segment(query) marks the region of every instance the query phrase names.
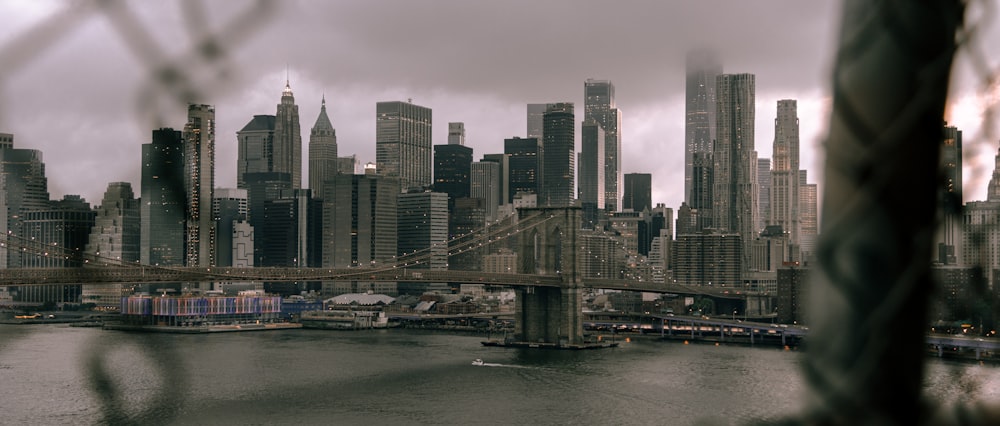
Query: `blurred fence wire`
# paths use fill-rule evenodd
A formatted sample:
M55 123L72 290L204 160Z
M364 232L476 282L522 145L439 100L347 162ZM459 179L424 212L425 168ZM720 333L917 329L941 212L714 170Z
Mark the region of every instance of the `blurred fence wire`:
M937 210L937 171L941 126L953 63L957 52L974 67L985 95L986 110L978 143L990 145L995 138L995 115L1000 82L980 48L985 41L976 37L993 16L992 1L933 0L929 1L845 0L832 85L834 99L826 157L823 222L817 263L812 272L812 300L816 300L805 372L810 391L807 410L787 423L826 424L1000 424L1000 408L987 404L959 407L937 407L922 398L925 325L933 284L929 267ZM0 47L0 99L4 91L4 78L27 66L42 52L73 36L74 31L92 19L107 19L134 58L143 65L146 75L135 96L139 118L150 129L166 126L166 118L197 99L210 98L232 89L239 66L230 53L268 22L277 2L266 0L250 2L219 27L206 18L206 1L184 0L179 3L188 43L178 55L160 45L133 8L138 3L121 0L90 0L65 4L55 13ZM110 424L170 423L171 418L151 417L127 407L106 360L109 350L96 343L86 356L89 383L102 405L105 421ZM182 368L174 353L163 349L143 352L162 377L157 405L180 408L185 391ZM970 168L974 180L990 174L982 168ZM965 20L967 9L976 10L976 20ZM983 268L995 268L982 258Z
M146 74L135 95L137 117L143 128L154 129L167 126L172 112L185 110L188 104L222 95L236 87L239 67L231 53L255 33L265 27L275 12L275 0L254 0L250 2L226 2L227 7L239 10L220 26L212 25L217 19L208 19L207 0L183 0L178 3L187 38L185 48L178 54L157 42L151 30L155 26L143 21L134 9L144 3L121 0L87 0L61 4L59 10L0 47L0 99L4 99L5 79L28 65L45 51L74 36L74 31L93 20L106 19L135 60L140 63ZM169 424L182 406L186 392L183 364L177 355L168 348L151 349L147 336L134 336L135 345L159 376L159 387L154 398L141 404L130 403L128 390L120 387L119 375L127 373L116 370L109 360L111 352L121 348L109 348L99 342L91 342L84 358L88 383L101 406L102 424ZM231 5L241 4L242 10Z

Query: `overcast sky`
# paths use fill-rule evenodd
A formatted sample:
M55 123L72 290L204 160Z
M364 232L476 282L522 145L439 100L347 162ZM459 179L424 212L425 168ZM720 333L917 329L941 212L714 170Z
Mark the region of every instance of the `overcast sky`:
M526 103L576 102L578 122L582 120L583 86L587 78L612 80L616 88L616 104L622 111L623 173L652 173L654 202L676 209L683 198L684 54L696 46L716 49L725 72L756 74L756 149L760 158L770 158L777 99L797 99L801 129L802 167L809 169L809 181L821 183L821 147L830 106L829 77L840 9L840 1L608 1L572 0L524 1L279 1L260 19L236 18L256 4L248 1L211 2L193 16L184 13L183 2L124 2L115 12L61 1L0 0L0 132L15 134L15 146L43 151L51 198L78 193L97 206L108 182L128 180L139 194L141 149L155 126L184 127L186 108L168 98L147 95L153 69L163 64L183 64L182 76L191 76L199 102L216 106L216 187L236 187L236 132L256 114L275 114L287 75L299 107L303 139L303 182L307 182L308 136L325 93L341 156L356 154L363 163L375 160L375 104L379 101L408 100L433 110L433 144L447 144L447 122L464 122L475 161L488 153L503 152L503 139L526 134ZM996 141L979 130L983 109L966 72L960 70L952 91L951 121L964 131L967 151L986 165L967 164L965 200L985 199L985 179L992 172ZM222 66L208 65L189 54L193 40L207 33L223 34ZM998 43L982 47L991 65L1000 57ZM1000 40L995 24L983 39ZM196 11L202 3L187 2Z

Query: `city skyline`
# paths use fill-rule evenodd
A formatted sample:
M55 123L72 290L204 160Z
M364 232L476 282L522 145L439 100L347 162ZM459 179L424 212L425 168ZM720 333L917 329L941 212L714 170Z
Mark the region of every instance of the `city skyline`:
M230 52L238 74L230 90L196 100L216 107L216 187L236 187L236 132L257 114L272 114L287 80L307 127L318 114L325 95L329 117L338 135L340 156L356 155L362 164L375 161L375 104L380 101L412 101L433 110L439 124L432 129L432 145L447 144L447 122L464 122L475 160L502 151L504 138L525 137L525 105L565 101L585 105L580 85L589 78L615 82L616 104L623 112L621 173L652 173L653 201L677 209L683 199L685 55L691 48L707 47L716 50L725 73L755 73L757 81L755 140L772 141L775 103L781 99L796 99L801 123L802 169L812 170L810 178L822 185L821 146L829 103L828 75L838 3L773 1L750 5L709 2L703 5L625 5L616 10L629 25L614 26L610 40L601 41L584 31L545 18L567 8L557 2L532 9L533 14L519 14L520 5L481 5L465 8L420 8L400 2L383 26L364 27L386 9L358 3L319 5L284 2L277 4L274 17ZM70 33L74 37L52 43L51 51L15 65L0 82L0 131L15 134L16 147L42 150L48 165L51 198L76 193L97 204L107 183L123 181L139 186L140 145L149 142L152 126L136 112L136 94L148 74L112 27L103 24L99 14ZM959 58L957 76L966 78L953 93L955 116L947 119L965 133L969 155L986 157L984 172L966 175L966 200L984 199L996 142L979 143L978 112L968 84L967 62ZM0 1L0 11L14 22L0 31L0 46L10 44L18 36L64 7L59 3L21 4ZM157 13L169 17L167 25L150 30L174 55L187 49L182 15L174 2L156 7L125 2L144 23ZM218 28L251 3L236 3L230 8L208 3L209 28ZM542 37L564 48L556 58L544 47L524 42L536 37L517 34L519 28L537 28ZM398 47L376 28L396 30L416 35ZM601 14L570 5L568 12L583 22L598 22ZM725 24L741 35L699 33L709 23ZM468 37L447 37L433 29L441 19ZM172 108L167 125L179 130L184 125L184 108ZM53 76L71 67L89 83ZM594 46L602 46L602 61L584 61ZM769 143L757 143L760 158L772 158ZM185 41L175 46L163 43L170 36ZM330 54L316 55L318 46L326 46ZM420 25L399 19L418 16ZM303 178L307 172L307 156L302 156ZM532 67L516 65L523 60L534 60ZM987 60L999 56L986 51Z

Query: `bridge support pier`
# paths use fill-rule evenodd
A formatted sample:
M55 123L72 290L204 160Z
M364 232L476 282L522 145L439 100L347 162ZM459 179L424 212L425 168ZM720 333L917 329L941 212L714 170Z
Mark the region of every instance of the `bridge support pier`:
M581 209L577 207L543 208L518 208L520 221L540 220L539 224L519 235L518 272L526 274L558 275L563 283L558 287L539 286L523 288L516 291L516 318L515 339L528 345L540 344L559 347L584 347L581 279L579 275L579 251L576 234L581 227Z
M557 344L561 346L571 346L584 344L582 321L582 294L579 288L532 287L516 290L516 312L515 339L528 343Z

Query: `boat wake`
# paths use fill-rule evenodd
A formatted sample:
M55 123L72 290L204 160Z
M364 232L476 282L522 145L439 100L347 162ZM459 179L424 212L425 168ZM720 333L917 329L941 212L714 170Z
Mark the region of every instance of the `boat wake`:
M490 367L494 367L517 368L528 368L528 367L516 365L512 365L497 363L490 363L484 362L480 359L477 359L472 362L472 366Z

